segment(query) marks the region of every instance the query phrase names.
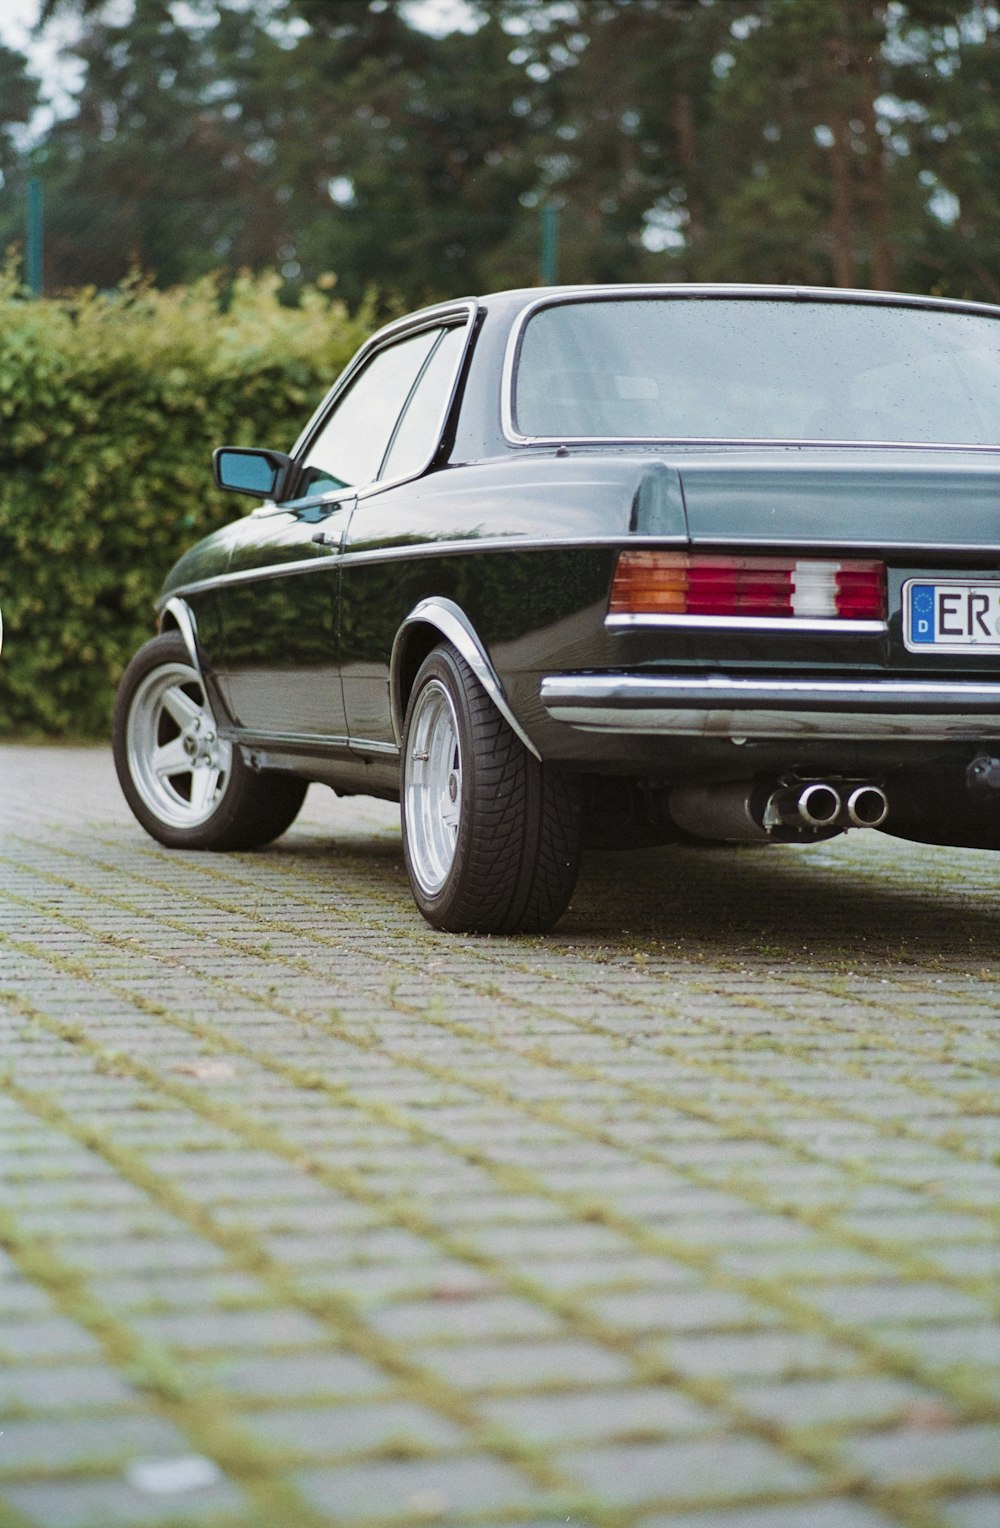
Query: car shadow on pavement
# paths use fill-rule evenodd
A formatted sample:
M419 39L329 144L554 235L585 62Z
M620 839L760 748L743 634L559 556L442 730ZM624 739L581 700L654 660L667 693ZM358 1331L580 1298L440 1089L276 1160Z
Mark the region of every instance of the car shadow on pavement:
M596 939L657 948L728 962L762 958L845 968L873 962L962 965L971 972L1000 971L1000 900L996 880L997 863L991 852L918 845L867 835L865 844L836 841L816 850L777 845L760 849L675 847L637 852L588 853L571 907L553 936L565 942Z
M643 950L726 964L767 961L845 970L876 964L961 967L976 975L1000 972L1000 896L993 853L915 844L875 834L858 834L819 846L701 847L672 846L638 851L592 851L585 854L572 905L545 942L581 952L597 944L613 958ZM320 871L329 866L343 883L353 866L378 903L407 897L399 829L388 815L376 824L364 814L355 825L340 819L331 835L328 824L297 827L262 853Z

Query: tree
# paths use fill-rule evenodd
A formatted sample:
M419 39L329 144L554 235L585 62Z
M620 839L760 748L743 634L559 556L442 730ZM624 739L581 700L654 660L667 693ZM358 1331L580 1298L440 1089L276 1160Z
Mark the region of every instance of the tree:
M538 170L535 201L548 200L563 208L563 279L627 280L642 273L649 249L663 251L699 244L705 233L708 166L703 151L711 107L714 58L728 28L731 7L706 0L589 0L576 5L500 3L496 8L508 27L517 28L517 57L543 94L534 151Z
M30 121L38 103L39 94L37 82L28 74L28 60L20 53L0 44L0 100L3 104L0 127L0 251L24 239L24 203L27 169L21 142L24 130Z
M198 25L176 26L169 0L135 0L133 16L125 23L107 22L99 14L87 21L76 51L87 67L75 116L56 123L34 155L34 166L47 182L47 263L50 283L58 287L86 281L101 287L113 286L132 267L152 272L162 285L188 280L222 265L261 267L276 262L274 217L259 195L253 140L242 128L236 71L243 57L258 62L279 46L251 15L222 10L201 0Z
M897 130L901 149L916 167L914 198L919 200L919 237L909 236L900 254L909 283L915 288L1000 302L1000 103L1000 16L994 6L981 2L959 6L926 1L910 5L899 35L905 55L897 73L897 87L910 105Z
M131 17L97 0L44 0L45 14L76 14L86 72L76 107L11 173L42 172L46 181L48 269L56 285L111 284L134 265L168 285L213 270L280 268L290 300L302 284L336 275L339 292L354 305L374 285L386 308L537 279L540 209L547 203L561 209L560 276L563 280L732 279L910 287L1000 297L1000 207L994 194L1000 168L1000 18L988 0L472 0L470 29L430 37L404 0L194 0L134 0Z

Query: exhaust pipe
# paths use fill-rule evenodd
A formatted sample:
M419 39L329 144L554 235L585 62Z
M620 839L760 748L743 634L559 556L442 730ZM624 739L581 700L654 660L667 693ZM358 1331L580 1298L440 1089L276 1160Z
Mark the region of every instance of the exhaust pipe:
M752 809L751 801L754 791L752 782L723 782L711 784L675 787L670 791L668 801L670 816L679 829L698 838L727 842L767 842L771 835Z
M845 799L843 807L845 826L874 828L878 827L885 821L888 814L888 802L885 792L879 787L872 785L862 785L854 788Z
M840 793L831 785L819 781L804 785L796 785L782 788L772 793L765 807L763 821L766 828L780 827L806 827L816 829L828 829L837 826L842 810Z
M696 837L731 842L796 841L830 837L849 828L880 827L888 815L888 801L882 788L871 784L846 783L842 792L834 782L818 781L780 786L767 793L766 783L750 781L674 787L669 794L669 814L678 828Z

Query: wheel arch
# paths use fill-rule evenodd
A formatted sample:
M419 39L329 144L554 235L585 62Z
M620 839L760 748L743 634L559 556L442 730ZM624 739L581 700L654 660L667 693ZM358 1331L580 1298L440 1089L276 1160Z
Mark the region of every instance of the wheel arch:
M501 682L472 623L456 603L444 597L432 597L419 602L402 623L394 641L390 663L390 701L393 727L397 742L401 744L404 718L413 684L421 664L435 646L444 638L451 643L466 661L494 705L524 745L536 759L540 759L539 752L511 710Z
M217 727L224 732L231 728L234 720L216 683L211 669L202 663L199 650L196 617L188 603L182 598L175 596L167 600L160 613L159 630L161 635L175 631L183 641L192 666L197 674L204 693L207 707ZM248 750L240 747L245 757L249 757Z
M173 596L164 605L160 615L159 630L161 634L172 631L177 631L184 642L193 666L204 685L204 678L197 645L197 627L194 614L183 599Z

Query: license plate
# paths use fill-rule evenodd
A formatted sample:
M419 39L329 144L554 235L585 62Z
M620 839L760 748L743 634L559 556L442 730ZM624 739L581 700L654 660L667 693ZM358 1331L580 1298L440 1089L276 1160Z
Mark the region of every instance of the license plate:
M1000 582L955 580L941 581L909 580L903 588L904 640L906 648L912 651L943 650L951 653L1000 652Z

